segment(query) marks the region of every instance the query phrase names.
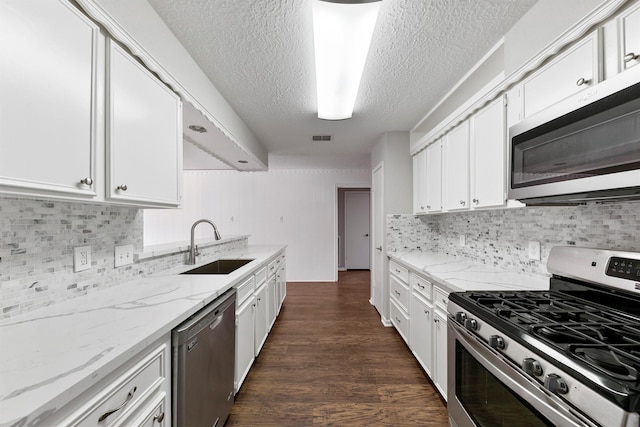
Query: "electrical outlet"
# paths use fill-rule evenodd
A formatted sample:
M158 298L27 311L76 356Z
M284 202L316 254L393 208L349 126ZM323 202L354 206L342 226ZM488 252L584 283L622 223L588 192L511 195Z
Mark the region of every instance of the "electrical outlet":
M91 246L82 246L80 247L74 247L73 262L74 260L74 272L78 272L90 269L91 267Z
M125 245L121 246L116 246L114 251L115 257L115 268L122 266L129 265L133 263L133 259L134 247L133 245Z
M460 234L459 237L459 246L460 246L464 247L466 244L466 235L462 234Z
M536 241L529 241L528 246L528 256L530 260L540 260L541 257L540 252L540 242Z

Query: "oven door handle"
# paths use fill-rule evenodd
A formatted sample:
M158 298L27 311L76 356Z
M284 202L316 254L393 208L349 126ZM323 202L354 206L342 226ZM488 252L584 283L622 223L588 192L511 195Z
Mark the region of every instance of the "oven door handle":
M462 344L471 355L475 359L508 388L533 407L541 414L554 424L570 427L599 427L595 423L570 410L568 405L559 398L520 372L511 362L496 354L474 336L450 318L448 322L448 351L453 355L456 340ZM449 406L458 404L461 410L466 411L455 395L455 357L448 366L448 398Z

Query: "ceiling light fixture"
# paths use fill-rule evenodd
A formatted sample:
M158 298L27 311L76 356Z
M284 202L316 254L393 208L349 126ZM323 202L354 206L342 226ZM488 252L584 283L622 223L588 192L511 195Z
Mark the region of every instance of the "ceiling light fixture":
M338 120L351 118L360 82L380 5L380 0L345 1L333 0L313 0L312 7L313 18L318 108L318 119Z

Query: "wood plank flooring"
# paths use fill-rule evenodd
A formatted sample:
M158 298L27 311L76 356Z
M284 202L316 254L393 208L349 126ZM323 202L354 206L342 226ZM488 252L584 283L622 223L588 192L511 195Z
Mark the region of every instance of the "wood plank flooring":
M369 302L369 271L340 272L338 282L306 283L289 281L284 306L262 350L237 396L226 426L444 426L448 426L446 405L396 331L381 324L379 314Z

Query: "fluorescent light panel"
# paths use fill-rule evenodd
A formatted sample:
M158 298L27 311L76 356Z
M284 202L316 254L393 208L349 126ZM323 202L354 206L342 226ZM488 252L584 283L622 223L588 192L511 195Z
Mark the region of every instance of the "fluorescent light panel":
M318 107L318 119L338 120L351 118L361 78L368 52L380 5L380 1L353 4L335 3L327 1L313 0L312 6L313 16Z

